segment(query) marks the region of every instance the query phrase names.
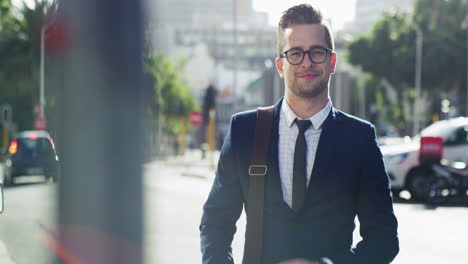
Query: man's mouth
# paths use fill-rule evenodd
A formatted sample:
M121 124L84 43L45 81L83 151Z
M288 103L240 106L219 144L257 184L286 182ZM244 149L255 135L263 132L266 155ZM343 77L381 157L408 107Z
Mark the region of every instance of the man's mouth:
M298 75L299 78L302 78L307 80L311 80L318 77L319 75L320 74L309 72L305 73L303 73Z

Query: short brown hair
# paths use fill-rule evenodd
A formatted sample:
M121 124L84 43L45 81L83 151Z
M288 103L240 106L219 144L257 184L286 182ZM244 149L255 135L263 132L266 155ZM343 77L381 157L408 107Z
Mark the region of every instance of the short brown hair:
M292 7L287 10L283 12L283 14L280 19L277 30L277 47L278 55L282 54L285 44L284 37L284 33L285 29L293 25L302 24L319 24L323 26L325 34L325 40L327 44L329 49L334 49L334 44L332 34L330 29L327 23L324 23L321 11L317 8L313 7L308 4L301 4Z

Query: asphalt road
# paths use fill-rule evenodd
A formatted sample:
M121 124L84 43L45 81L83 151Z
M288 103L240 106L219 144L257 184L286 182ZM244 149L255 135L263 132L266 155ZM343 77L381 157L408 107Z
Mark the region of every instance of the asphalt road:
M45 228L52 227L55 219L55 203L56 185L49 183L37 183L35 184L22 184L12 187L6 187L4 191L5 208L3 213L0 216L0 263L4 264L29 264L33 263L42 264L50 264L55 260L41 238Z
M202 206L207 197L212 181L211 177L205 177L208 171L202 169L200 164L184 162L186 163L168 163L153 163L147 166L145 190L146 194L148 229L146 240L148 263L201 263L198 227L202 212ZM399 222L400 252L393 264L437 263L466 264L468 259L468 252L466 248L468 244L468 203L455 202L447 206L434 208L402 199L395 199L394 209ZM237 225L238 229L233 244L233 250L236 263L241 263L241 258L243 246L243 235L245 231L245 219L243 214ZM355 231L355 243L360 240L359 233Z
M212 181L212 173L205 164L172 160L167 162L153 162L145 165L145 241L146 263L201 263L198 227L202 212L202 206L208 194ZM395 211L399 221L399 230L401 251L393 263L399 264L430 263L440 263L461 264L467 263L468 255L466 248L468 244L468 203L435 208L428 208L421 204L400 200L395 206ZM44 242L40 239L43 229L54 225L56 185L51 183L23 184L5 189L5 211L0 217L0 264L31 264L54 263L54 259ZM236 263L240 263L243 245L243 234L245 230L245 219L243 215L237 225L238 229L233 246ZM360 235L356 232L355 237L357 241Z

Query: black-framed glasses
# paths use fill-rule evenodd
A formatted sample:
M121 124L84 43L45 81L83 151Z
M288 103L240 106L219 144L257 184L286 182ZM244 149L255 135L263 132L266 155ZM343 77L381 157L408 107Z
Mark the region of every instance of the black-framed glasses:
M280 55L281 58L286 57L287 60L290 64L295 65L301 64L303 62L306 52L309 56L309 58L314 64L319 64L324 62L328 54L329 53L333 53L333 50L328 48L322 47L314 47L309 50L305 51L299 48L293 48L286 51L281 54Z

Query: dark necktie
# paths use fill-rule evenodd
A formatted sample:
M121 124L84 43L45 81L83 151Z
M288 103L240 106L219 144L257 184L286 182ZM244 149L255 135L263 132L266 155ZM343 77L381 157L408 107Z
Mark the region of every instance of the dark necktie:
M303 204L305 197L307 182L307 169L306 165L307 145L305 137L305 132L312 124L310 120L301 120L295 119L295 122L298 127L299 132L296 140L295 147L294 155L293 172L293 193L292 206L293 210L297 213L301 208Z

